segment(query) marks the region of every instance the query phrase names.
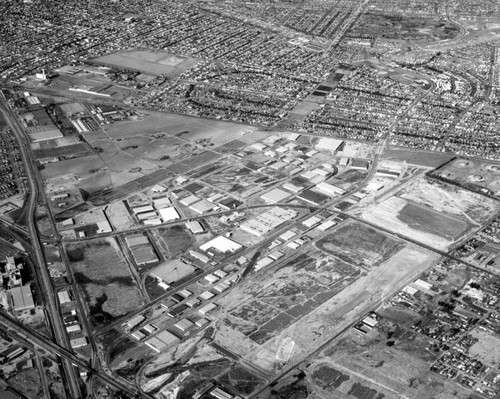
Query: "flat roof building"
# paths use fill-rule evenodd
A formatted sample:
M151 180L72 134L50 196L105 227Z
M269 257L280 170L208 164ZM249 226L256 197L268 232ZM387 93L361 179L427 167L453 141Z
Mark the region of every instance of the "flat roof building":
M199 249L206 252L212 249L215 249L221 253L234 252L242 248L242 245L238 243L223 236L219 236L215 238L200 246Z
M342 140L323 137L319 139L319 140L315 147L318 149L323 150L330 151L332 152L337 151L344 141Z
M202 200L197 202L190 205L189 208L199 214L203 214L212 210L216 207L213 203L203 199Z
M172 206L171 207L167 207L159 209L158 211L160 216L164 223L165 222L166 222L179 219L181 217L180 216L176 209Z
M31 289L31 282L23 286L18 286L11 288L10 293L12 308L16 311L20 311L34 308L35 304L34 305L33 297Z
M325 194L329 196L333 196L345 194L345 190L342 189L325 182L321 182L314 187L314 190L318 191Z
M268 203L273 204L281 202L290 197L291 197L291 194L285 191L278 188L276 188L264 194L259 198L261 198Z
M279 207L275 207L241 224L240 228L249 233L258 237L262 236L282 224L296 217L298 213L294 210L290 209L284 209Z
M194 234L199 234L204 232L204 229L200 222L196 221L190 221L186 223L186 227Z
M71 302L71 299L68 290L58 291L58 297L60 304Z

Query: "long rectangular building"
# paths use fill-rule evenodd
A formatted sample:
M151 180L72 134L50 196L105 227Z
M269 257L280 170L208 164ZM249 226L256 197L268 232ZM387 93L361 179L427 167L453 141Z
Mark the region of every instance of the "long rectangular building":
M291 220L297 216L297 211L290 209L286 209L279 207L275 207L241 224L240 228L245 231L255 236L259 237L266 234L287 221Z

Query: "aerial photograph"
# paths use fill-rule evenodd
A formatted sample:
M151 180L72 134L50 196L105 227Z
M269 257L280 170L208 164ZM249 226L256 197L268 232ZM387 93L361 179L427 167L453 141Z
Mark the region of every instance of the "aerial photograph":
M0 0L0 399L500 399L500 0Z

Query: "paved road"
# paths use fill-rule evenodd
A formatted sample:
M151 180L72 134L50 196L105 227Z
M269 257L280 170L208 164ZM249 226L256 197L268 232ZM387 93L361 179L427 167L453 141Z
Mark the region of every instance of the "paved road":
M106 385L120 391L124 392L132 397L138 395L139 393L136 389L126 386L116 379L94 369L88 364L77 356L65 348L51 341L41 334L13 318L5 313L0 312L0 325L4 327L7 330L14 330L17 334L50 353L56 354L70 364L71 367L78 367L81 369L85 370L99 379ZM147 394L145 398L151 398Z

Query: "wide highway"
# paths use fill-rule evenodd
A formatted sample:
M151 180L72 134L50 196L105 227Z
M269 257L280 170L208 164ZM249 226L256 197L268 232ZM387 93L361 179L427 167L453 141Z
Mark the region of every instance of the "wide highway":
M28 140L16 117L4 101L0 101L0 110L16 138L19 144L23 161L30 184L30 191L27 206L27 226L31 241L34 268L38 278L39 288L40 292L44 301L45 309L49 317L48 321L51 327L56 343L64 348L69 348L69 340L61 316L56 296L54 292L50 275L45 261L44 254L39 238L35 220L35 212L37 205L37 200L39 193L39 182L36 168ZM75 368L66 358L61 358L64 375L70 395L72 399L80 399L82 396L79 377Z

